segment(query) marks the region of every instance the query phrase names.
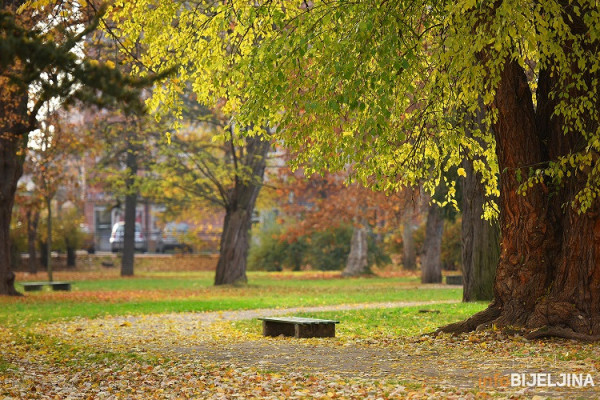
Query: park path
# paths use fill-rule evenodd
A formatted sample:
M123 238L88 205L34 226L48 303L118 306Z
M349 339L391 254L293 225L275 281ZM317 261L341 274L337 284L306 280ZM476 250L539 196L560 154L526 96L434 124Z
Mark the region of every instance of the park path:
M279 316L303 312L303 313L353 310L374 309L399 308L431 305L436 304L446 304L459 303L459 300L442 300L440 301L423 301L409 302L403 301L347 304L314 306L283 308L276 308L245 310L239 310L216 312L170 314L171 317L180 318L184 320L191 317L196 318L204 323L209 324L219 321L232 321L247 320L262 317L268 317Z
M164 330L167 326L171 329L175 328L182 334L194 335L200 326L206 328L217 322L227 322L256 319L262 317L270 317L301 313L374 309L382 309L425 306L439 304L457 304L459 300L440 300L436 301L412 301L382 302L329 305L292 307L288 308L273 308L242 310L196 312L184 312L157 314L111 316L89 320L74 320L76 324L81 325L76 328L77 331L85 331L85 325L102 326L103 335L109 337L115 334L111 327L117 326L122 327L133 327L141 335L147 335L149 331L157 334Z

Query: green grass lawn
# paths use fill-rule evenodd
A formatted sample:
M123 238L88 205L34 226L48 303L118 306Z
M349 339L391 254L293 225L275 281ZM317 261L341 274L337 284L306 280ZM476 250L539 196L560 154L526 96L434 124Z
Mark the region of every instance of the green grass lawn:
M133 278L86 279L83 273L73 280L73 290L69 292L30 292L23 299L0 298L0 324L4 326L27 326L38 321L48 322L79 317L93 318L104 315L142 314L196 311L209 311L327 305L395 301L460 300L463 290L456 288L437 288L421 286L417 277L386 278L376 277L345 279L334 277L330 274L308 273L282 273L248 272L249 284L241 287L216 287L212 285L213 273L209 271L194 272L141 272ZM374 322L397 317L381 310L382 315L372 318ZM472 313L472 305L456 305L457 309L465 310L460 316ZM448 313L432 314L427 317L433 319L445 317Z
M398 308L351 310L305 313L294 313L294 316L329 319L336 320L340 322L336 327L336 335L342 337L366 337L374 338L382 336L415 336L435 331L438 327L465 319L477 312L483 310L488 304L484 302L477 302L473 303L436 304ZM257 334L261 334L261 326L254 321L236 321L233 326L240 331Z

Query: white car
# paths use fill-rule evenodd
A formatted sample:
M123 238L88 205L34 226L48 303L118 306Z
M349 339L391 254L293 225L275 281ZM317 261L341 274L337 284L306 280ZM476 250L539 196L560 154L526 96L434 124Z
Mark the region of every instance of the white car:
M116 253L123 250L124 238L124 222L116 222L113 226L109 242L111 246L111 251ZM143 252L147 252L147 243L142 233L141 224L136 222L135 229L135 250Z

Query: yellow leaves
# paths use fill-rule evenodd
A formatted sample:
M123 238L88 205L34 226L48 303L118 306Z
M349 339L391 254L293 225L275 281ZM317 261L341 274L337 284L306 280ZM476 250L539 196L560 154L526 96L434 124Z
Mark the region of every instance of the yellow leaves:
M493 43L494 50L495 49L498 53L502 50L503 46L502 42L497 40Z
M460 7L462 12L465 12L469 10L475 6L477 2L476 0L464 0L456 3L457 6Z
M545 372L549 364L556 371L578 371L595 368L598 352L597 346L561 341L544 342L523 340L521 336L506 336L501 329L460 336L441 335L437 337L423 336L414 338L381 337L376 340L368 337L354 337L341 347L337 341L272 339L243 337L232 341L227 335L214 342L198 339L190 340L184 335L166 349L158 348L148 351L133 347L112 345L105 343L79 343L71 349L47 336L31 337L37 345L23 347L20 339L16 342L0 341L0 369L0 391L9 398L26 398L31 397L64 398L67 389L70 396L85 398L191 398L214 399L229 398L262 399L266 398L309 399L423 398L448 399L481 397L487 398L485 393L492 390L507 398L522 396L521 388L502 386L478 387L483 378L490 377L489 384L494 385L493 377L506 371L519 372L533 369ZM140 333L138 340L153 343L158 329L151 329ZM44 335L61 336L60 325L44 326ZM577 388L578 397L593 397L594 391ZM559 396L566 393L554 388L544 388ZM422 374L435 364L436 374Z
M467 176L466 173L465 169L461 167L457 169L457 174L462 177L466 177Z
M283 121L277 136L296 148L307 148L296 161L312 163L309 170L324 168L340 169L351 163L360 167L358 177L371 184L377 175L377 187L396 191L401 183L415 183L429 178L426 188L431 193L439 180L437 173L448 165L459 166L463 133L451 132L464 127L464 121L453 121L460 110L476 111L480 102L492 106L506 59L515 60L530 76L530 89L535 90L540 69L547 66L554 75L573 70L569 64L593 71L600 66L597 55L583 53L581 46L572 48L572 55L564 54L565 43L572 43L566 22L569 16L558 3L532 4L511 0L494 4L472 0L452 1L441 14L429 13L431 7L416 7L418 17L398 1L388 15L362 2L349 3L343 13L323 12L322 19L292 7L284 12L277 6L239 1L217 2L213 13L191 12L180 2L155 1L123 2L120 17L124 19L123 40L132 45L139 38L146 49L144 64L163 67L175 61L183 64L181 81L156 90L150 103L153 108L179 109L182 105L175 100L190 83L199 101L209 105L218 104L224 113L236 115L243 124L258 126L264 121ZM473 168L481 176L488 196L498 197L498 168L491 136L487 133L487 144L468 152L477 163ZM570 130L586 134L581 115L594 115L597 93L571 105L568 98L556 100L567 105L558 108L557 117L570 121ZM556 169L551 176L559 181L587 168L575 161L569 168ZM598 35L598 11L593 10L585 16L591 35ZM431 34L413 39L410 27L421 33L424 26L405 27L412 20L419 20L419 25L432 26ZM562 88L556 92L567 97L582 81L580 76L569 76L575 83L573 88ZM411 99L427 103L427 113L419 113ZM361 38L368 29L378 39L376 45ZM445 27L443 43L434 27L438 24ZM329 32L317 41L310 41L315 31ZM486 121L486 129L496 120L492 110ZM295 35L279 34L280 26L286 26ZM418 162L411 159L414 154L424 154ZM488 207L486 215L494 214L495 207ZM486 53L490 56L482 63L480 55ZM464 169L458 168L458 176L466 176ZM585 14L573 8L574 15Z
M27 9L40 9L49 6L52 2L53 4L53 0L27 0L29 1L25 1L18 9L16 12L21 13Z

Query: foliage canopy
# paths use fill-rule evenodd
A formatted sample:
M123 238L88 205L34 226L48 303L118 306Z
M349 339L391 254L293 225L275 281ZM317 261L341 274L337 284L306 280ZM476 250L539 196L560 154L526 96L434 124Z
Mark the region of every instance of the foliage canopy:
M475 158L474 169L483 175L490 200L498 195L498 167L491 129L476 132L472 139L463 133L469 117L483 106L491 107L506 60L515 61L527 71L529 88L534 93L541 68L558 77L548 95L556 101L555 118L561 119L564 132L581 134L586 140L576 152L563 155L544 165L527 165L521 172L526 187L545 180L560 184L563 179L584 172L588 182L577 197L577 206L585 211L600 189L600 165L594 155L600 148L597 81L590 86L585 76L600 69L597 46L600 35L600 13L595 1L583 0L567 5L555 0L535 1L508 0L497 2L462 0L456 2L284 1L251 2L234 0L225 2L145 0L134 2L118 2L112 12L131 19L122 23L120 33L131 42L139 38L148 49L139 62L162 70L178 64L178 75L156 91L150 105L179 108L177 97L188 81L199 101L212 105L218 104L245 124L278 124L278 135L297 156L296 165L306 165L309 173L315 170L339 170L354 164L355 178L376 188L390 191L425 179L427 189L433 192L450 166L457 166L464 156ZM486 113L487 127L495 121L495 112ZM495 212L488 207L488 216Z

